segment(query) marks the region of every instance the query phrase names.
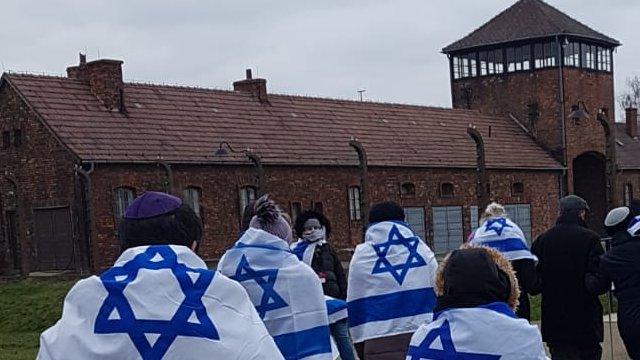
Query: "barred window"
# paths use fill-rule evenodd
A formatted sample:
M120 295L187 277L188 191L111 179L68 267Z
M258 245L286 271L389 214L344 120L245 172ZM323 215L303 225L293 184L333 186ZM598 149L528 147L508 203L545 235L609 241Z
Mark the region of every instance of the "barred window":
M450 198L454 197L454 187L452 183L442 183L440 186L440 197L445 198Z
M530 68L531 49L530 45L526 45L519 47L510 47L506 49L507 63L507 71L510 72L529 70Z
M534 45L535 68L541 68L552 67L556 66L557 51L557 47L555 43L551 42L545 43L539 43Z
M519 226L523 232L527 241L530 246L531 242L531 234L532 230L531 219L531 204L512 204L510 205L505 205L505 209L509 218Z
M239 208L240 218L242 218L244 211L245 207L252 201L256 200L257 189L253 186L242 186L239 191Z
M580 65L580 44L577 42L570 42L564 46L564 66L579 67Z
M201 193L201 189L197 187L189 187L183 190L183 199L184 203L190 207L200 218L201 215L201 208L200 203Z
M357 186L352 186L348 188L349 212L350 210L350 220L354 221L361 220L360 194L360 188Z
M596 69L596 53L597 53L595 45L581 44L582 64L582 68L592 69Z
M432 207L433 225L433 238L434 252L438 254L444 254L456 249L463 243L462 206L449 206L447 207Z
M611 71L611 53L610 49L606 48L598 47L598 52L597 57L598 65L597 63L598 70L605 71Z
M114 214L116 227L119 225L123 218L126 209L133 201L135 197L135 193L134 189L126 187L119 187L114 190Z
M453 75L454 79L457 79L477 76L477 67L476 52L473 53L465 54L453 57L452 61L453 71Z
M405 217L405 221L414 232L422 239L426 242L425 233L425 223L424 208L420 207L404 207Z

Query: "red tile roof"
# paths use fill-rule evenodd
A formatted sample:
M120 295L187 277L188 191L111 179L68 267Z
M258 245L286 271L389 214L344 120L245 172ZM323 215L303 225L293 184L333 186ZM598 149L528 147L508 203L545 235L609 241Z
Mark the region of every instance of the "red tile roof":
M511 120L505 117L483 115L475 111L383 103L365 102L269 94L270 105L262 104L249 93L195 88L126 83L124 91L127 115L107 110L90 91L86 83L70 78L29 75L6 74L2 77L18 90L61 140L84 161L124 162L155 161L160 155L165 161L181 163L214 163L246 161L241 156L217 158L214 154L221 141L227 141L236 149L251 148L261 156L265 164L309 165L357 165L357 156L347 143L352 136L358 138L366 149L370 166L475 167L475 145L465 132L469 124L474 124L485 137L488 168L561 169L560 165L538 146Z
M540 0L520 0L468 35L444 48L443 52L447 53L476 47L522 40L566 35L590 39L605 43L611 46L621 45L618 41L592 29L555 8Z

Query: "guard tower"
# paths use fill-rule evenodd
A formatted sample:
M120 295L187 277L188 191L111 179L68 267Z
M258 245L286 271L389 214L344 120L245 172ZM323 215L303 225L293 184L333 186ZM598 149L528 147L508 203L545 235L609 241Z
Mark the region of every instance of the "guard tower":
M585 198L591 204L593 224L602 224L606 209L605 192L605 134L596 117L599 111L606 113L610 122L614 123L613 53L620 42L596 31L540 0L520 0L468 35L441 50L449 57L453 108L478 109L487 113L500 113L508 116L518 123L544 148L568 169L562 181L563 193L574 193ZM587 118L571 118L570 114L577 109L585 110Z

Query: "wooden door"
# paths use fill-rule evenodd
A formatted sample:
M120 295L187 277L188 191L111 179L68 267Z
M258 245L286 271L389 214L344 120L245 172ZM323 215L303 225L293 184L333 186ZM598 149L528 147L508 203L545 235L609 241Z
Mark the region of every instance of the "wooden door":
M74 268L73 259L74 250L73 247L73 235L70 216L70 212L68 207L62 207L60 208L52 208L34 209L34 214L35 230L33 238L34 239L32 257L33 257L32 270L42 271L53 270L62 270Z

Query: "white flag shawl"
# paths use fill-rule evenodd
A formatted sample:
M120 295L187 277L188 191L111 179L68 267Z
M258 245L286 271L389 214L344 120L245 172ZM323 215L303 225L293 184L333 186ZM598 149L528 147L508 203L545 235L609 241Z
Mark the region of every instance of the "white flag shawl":
M531 259L537 262L537 257L531 253L527 245L525 236L521 229L515 223L508 219L503 217L493 217L486 220L475 232L469 243L478 246L478 245L493 248L499 251L507 260L512 261L522 259Z
M218 267L219 271L240 283L247 291L260 316L286 359L331 359L331 348L326 304L320 281L314 271L291 253L285 241L262 230L251 228L246 231L233 248L229 249L221 259Z
M358 343L366 340L413 332L422 324L430 320L435 303L434 282L437 264L434 254L424 242L403 222L384 221L370 226L366 232L364 243L357 246L351 261L349 271L347 297L350 332L354 342Z
M307 265L311 266L315 249L319 242L310 242L300 239L296 242L292 243L290 247L292 252L297 256L299 260L303 261Z
M627 230L629 234L633 237L639 236L640 234L640 216L636 216L630 221L628 227L627 225Z
M547 359L540 334L536 326L530 325L526 319L519 319L513 312L506 303L498 302L472 308L460 308L448 309L435 314L433 322L421 326L412 337L407 354L406 360L441 359L498 360L522 360Z
M205 263L186 246L142 246L126 250L112 267L99 277L95 276L79 281L70 291L65 300L61 319L41 335L38 359L44 360L75 359L141 359L148 360L171 359L205 359L213 356L223 359L279 359L283 358L253 306L245 290L234 281L207 269Z

